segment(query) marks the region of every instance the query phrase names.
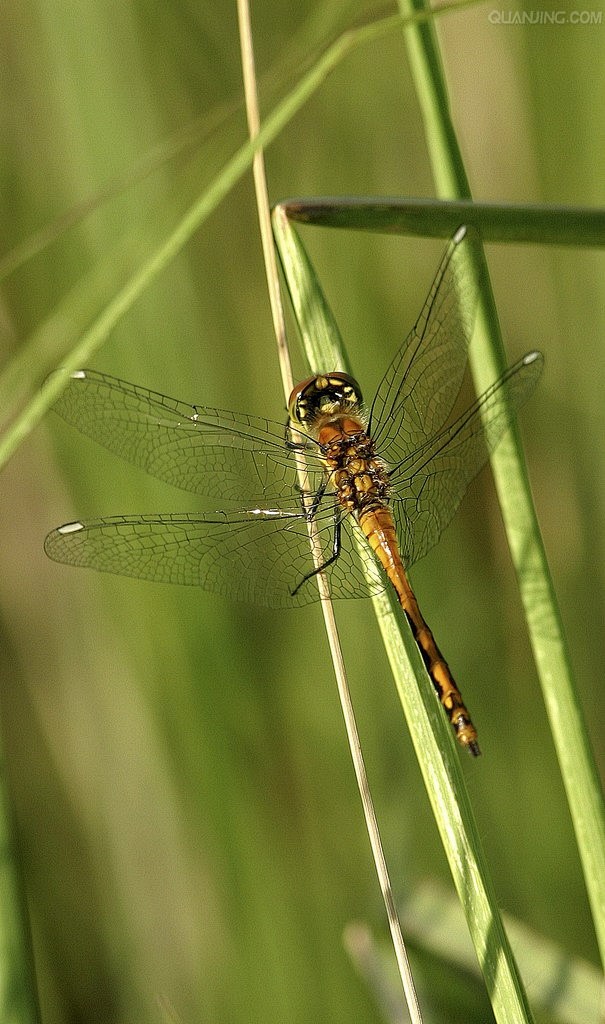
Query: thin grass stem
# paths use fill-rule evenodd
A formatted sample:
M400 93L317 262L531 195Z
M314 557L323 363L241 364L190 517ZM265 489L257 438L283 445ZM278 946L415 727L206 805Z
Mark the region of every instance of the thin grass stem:
M321 604L347 736L374 862L385 907L406 1003L412 1024L422 1024L422 1016L409 960L402 933L363 756L346 670L327 579L324 573L318 573L317 580L321 598ZM293 382L272 230L263 149L255 152L253 167L259 222L271 308L286 402L292 389ZM237 0L247 118L251 140L257 137L260 126L254 62L253 44L248 0ZM322 565L322 549L317 537L314 521L310 519L308 524L312 554L316 568ZM308 493L309 487L303 458L299 457L299 480L303 493Z

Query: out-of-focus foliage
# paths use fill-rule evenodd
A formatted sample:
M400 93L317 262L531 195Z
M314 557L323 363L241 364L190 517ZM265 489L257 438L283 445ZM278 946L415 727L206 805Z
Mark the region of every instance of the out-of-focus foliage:
M6 774L15 805L45 1023L157 1021L161 999L184 1020L378 1021L381 1013L350 964L341 942L342 928L358 917L384 926L317 609L278 614L231 604L198 593L65 569L46 561L41 544L48 529L75 516L191 509L193 499L134 472L51 418L13 458L3 477L1 566L3 715ZM2 8L3 156L0 202L3 254L92 196L91 213L10 274L2 285L3 364L36 332L52 368L101 306L245 138L235 9L222 3L129 4L38 2ZM488 473L480 478L441 544L414 572L420 598L479 725L485 758L467 768L476 811L502 905L576 955L596 957L579 864ZM605 277L600 252L492 246L488 255L511 360L534 346L546 354L545 380L521 419L536 500L582 695L601 766L605 717L598 654L604 647L605 475L602 468ZM505 10L489 4L442 20L440 31L456 123L476 199L602 204L601 59L605 27L597 24L512 24ZM124 320L95 360L95 367L189 401L284 416L250 183L247 178ZM350 56L266 155L271 197L350 193L433 195L422 129L400 36ZM394 886L404 893L430 872L447 878L445 863L372 619L364 602L348 602L337 610ZM420 308L442 244L321 230L304 234L367 396ZM302 2L296 5L255 4L254 31L265 113L327 39L363 13L367 4Z

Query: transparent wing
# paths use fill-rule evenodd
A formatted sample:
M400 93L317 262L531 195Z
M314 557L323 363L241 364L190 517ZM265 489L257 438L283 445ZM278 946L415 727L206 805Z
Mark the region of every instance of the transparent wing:
M199 586L208 591L235 599L276 608L300 606L318 600L317 582L313 579L307 580L293 598L292 592L313 569L307 524L299 511L261 509L226 513L121 516L68 524L50 533L45 540L46 554L59 562L152 581ZM351 518L343 522L341 555L327 571L333 597L361 597L383 589L387 582L376 564L373 583L368 585L355 550L351 531L358 530ZM334 529L334 509L328 508L317 513L316 524L326 558L331 554Z
M463 414L449 427L392 468L390 476L392 487L392 507L397 526L401 550L405 564L409 566L423 557L436 542L454 515L469 483L485 463L489 455L513 420L516 411L533 392L543 368L543 358L539 352L532 352L511 367Z
M297 484L294 460L286 445L286 425L261 418L183 403L177 400L95 371L83 370L73 375L54 407L55 411L70 424L112 452L156 477L186 491L248 504L257 500L259 504L292 496ZM312 473L311 487L317 488L322 478L322 468L318 465L317 474ZM313 462L314 454L311 449L306 462Z
M472 334L477 297L477 291L469 256L471 243L467 229L460 228L451 241L444 255L418 321L391 363L378 389L371 408L368 431L382 457L390 464L395 464L441 429L452 409L460 389L466 364L468 346Z

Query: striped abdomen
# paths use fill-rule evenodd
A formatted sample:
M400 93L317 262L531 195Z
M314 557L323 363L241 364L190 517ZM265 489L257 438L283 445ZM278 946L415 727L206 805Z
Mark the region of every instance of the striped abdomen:
M422 616L402 563L393 518L388 505L389 480L386 466L376 456L372 441L356 419L348 418L326 424L319 432L319 440L324 450L326 465L336 488L340 504L354 516L395 589L439 698L446 711L458 741L475 755L479 754L477 734L448 666L435 641L431 631Z
M410 624L414 638L419 647L429 674L459 742L476 756L480 753L475 728L447 664L437 645L430 629L424 620L409 582L401 559L392 515L388 507L384 506L362 512L358 517L358 522L375 554L395 588L399 601Z

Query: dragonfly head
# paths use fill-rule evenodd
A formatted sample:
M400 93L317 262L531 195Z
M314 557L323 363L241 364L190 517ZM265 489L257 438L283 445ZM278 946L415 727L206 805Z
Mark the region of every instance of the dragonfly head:
M330 374L313 376L296 386L290 396L288 410L291 421L306 432L311 434L327 421L343 417L357 417L361 416L362 396L360 388L355 379L345 373L335 372Z

